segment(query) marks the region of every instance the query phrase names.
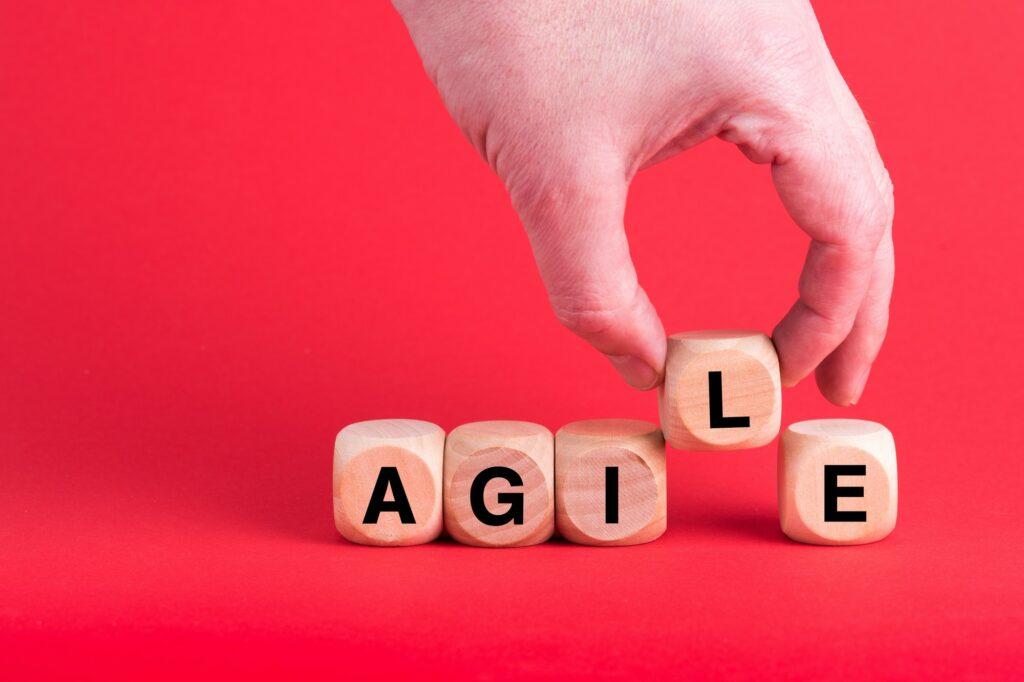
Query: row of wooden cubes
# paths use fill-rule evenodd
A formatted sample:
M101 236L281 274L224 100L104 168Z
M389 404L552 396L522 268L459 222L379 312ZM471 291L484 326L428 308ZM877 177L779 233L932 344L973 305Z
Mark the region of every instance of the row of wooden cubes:
M334 469L334 512L337 528L345 538L357 543L379 545L419 544L439 537L443 526L456 541L477 546L525 546L548 541L556 527L564 538L584 544L607 545L636 544L653 540L664 532L666 523L665 446L661 431L652 423L636 420L595 420L576 422L560 429L556 436L540 424L518 421L486 421L461 425L446 435L438 425L416 420L379 420L352 424L341 431L336 438Z
M781 385L778 359L769 336L752 331L700 331L670 335L664 382L659 391L660 426L635 420L593 420L569 424L553 436L544 426L522 422L479 422L458 427L446 436L436 425L410 420L386 420L350 425L338 435L335 448L334 501L336 525L347 539L366 544L416 544L436 538L443 527L459 542L489 546L521 546L545 541L556 528L570 541L596 545L636 544L657 538L665 529L665 440L675 448L692 451L748 449L765 445L777 436L781 421ZM896 511L896 462L892 434L878 423L853 420L814 420L790 425L779 446L779 509L783 531L796 540L821 544L858 544L881 539L893 529ZM862 497L869 509L839 509L853 497ZM843 481L862 481L862 486L838 485Z
M410 545L433 541L444 529L461 544L496 547L525 546L547 541L556 529L566 540L587 545L630 545L656 540L666 529L665 445L659 427L646 421L613 419L573 422L554 435L542 425L516 421L476 422L459 426L447 435L438 425L416 420L377 420L345 426L336 439L333 483L335 524L342 535L352 542L374 545ZM897 497L895 448L891 433L878 423L859 420L832 419L798 422L787 428L780 442L778 474L779 513L783 531L794 540L817 544L860 544L883 539L895 525Z

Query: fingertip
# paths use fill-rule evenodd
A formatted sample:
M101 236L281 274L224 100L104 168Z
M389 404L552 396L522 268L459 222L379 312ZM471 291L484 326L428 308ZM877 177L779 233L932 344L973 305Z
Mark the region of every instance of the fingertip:
M853 406L857 404L863 396L871 367L865 368L865 370L860 379L855 383L850 402L850 406Z
M796 373L789 369L789 365L784 361L782 353L779 353L780 374L781 384L782 387L788 389L793 388L799 384L806 375L802 374Z
M806 368L806 363L797 361L800 350L790 343L785 319L773 330L772 339L779 360L781 385L785 388L792 388L799 384L807 375L810 370Z
M823 397L831 403L839 407L849 407L854 406L855 402L848 392L842 390L838 387L831 380L823 378L822 372L816 372L815 377L818 388Z
M622 345L617 348L605 348L603 352L615 368L631 387L644 391L656 388L662 382L667 348L667 341L663 325L656 311L641 288L638 298L638 303L630 324L623 329Z
M863 395L871 369L871 364L866 364L860 367L844 367L834 358L830 357L818 367L815 373L816 382L820 391L825 398L834 404L841 407L850 407L856 405Z
M592 310L585 314L566 315L563 311L559 316L563 323L605 356L616 370L631 387L644 391L653 389L661 383L666 357L667 341L663 325L657 313L643 289L638 287L629 305L600 311Z

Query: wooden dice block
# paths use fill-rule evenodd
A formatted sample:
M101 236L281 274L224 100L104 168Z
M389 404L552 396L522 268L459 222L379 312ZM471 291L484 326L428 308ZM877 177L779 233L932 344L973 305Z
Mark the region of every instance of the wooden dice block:
M659 391L659 408L661 424L668 444L681 450L729 450L753 448L767 444L778 434L781 417L781 386L778 358L770 338L762 333L751 331L699 331L673 334L669 337L664 382Z
M848 545L870 543L886 537L894 528L897 514L897 472L894 440L889 430L875 422L847 419L821 419L794 423L785 430L780 442L778 465L778 488L780 521L783 532L792 539L807 543L826 545Z
M607 419L574 422L563 427L556 434L555 457L555 490L556 524L560 535L575 543L606 546L641 544L658 538L666 529L666 490L665 445L661 430L653 423L638 420Z
M438 537L442 529L442 471L445 434L439 426L424 421L392 419L360 422L345 427L338 433L335 444L333 479L334 515L337 530L349 541L366 545L396 546L426 543Z
M446 440L444 462L444 521L446 530L455 539L464 544L492 547L507 547L533 545L548 540L554 531L554 446L552 433L541 425L515 421L487 421L465 424L451 431Z

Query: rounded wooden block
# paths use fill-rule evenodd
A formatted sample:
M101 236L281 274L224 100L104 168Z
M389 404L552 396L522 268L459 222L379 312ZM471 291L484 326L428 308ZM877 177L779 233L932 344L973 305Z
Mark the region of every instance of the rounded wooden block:
M554 446L552 433L546 428L533 423L514 421L486 421L465 424L451 431L446 441L444 463L444 525L449 534L462 544L491 547L511 547L537 544L550 539L554 529L554 495L553 482ZM478 492L480 509L473 510L473 492ZM509 470L523 482L521 486L508 478ZM522 512L518 522L514 516L520 507Z
M561 536L574 543L601 546L619 546L645 543L660 537L666 529L666 491L665 442L658 426L646 421L622 419L604 419L574 422L562 427L556 434L555 457L555 487L556 525ZM609 491L618 491L609 507ZM610 481L609 468L616 469Z
M780 441L778 464L778 488L780 521L783 532L792 539L806 543L826 545L849 545L870 543L883 539L894 529L897 515L897 474L895 444L891 432L883 425L870 421L847 419L820 419L794 423L785 430Z
M693 451L716 451L754 448L767 444L778 434L781 420L781 384L778 359L771 339L763 333L743 330L679 332L669 337L664 381L659 390L659 409L661 424L668 444L677 449Z
M334 454L333 485L334 516L337 529L349 541L361 544L384 546L399 546L421 544L437 539L442 529L442 473L445 433L438 425L418 420L389 419L354 423L342 429L336 437ZM390 510L368 515L375 490L386 503L396 503L405 497L413 519L403 519L400 511ZM389 474L397 473L397 480Z

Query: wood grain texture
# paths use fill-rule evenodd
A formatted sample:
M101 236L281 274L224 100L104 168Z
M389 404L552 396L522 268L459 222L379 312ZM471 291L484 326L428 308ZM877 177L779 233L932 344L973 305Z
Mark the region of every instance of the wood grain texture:
M778 488L780 521L783 532L792 539L806 543L828 545L849 545L870 543L883 539L894 529L897 515L897 474L895 444L891 432L879 423L849 419L820 419L794 423L785 430L780 441L778 460ZM840 512L864 511L867 519L861 521L830 521L826 519L826 465L864 466L864 475L843 475L836 478L836 485L842 488L863 488L863 497L840 496L833 507Z
M761 332L740 330L679 332L669 337L664 381L659 390L659 409L661 424L668 444L677 449L693 451L712 451L754 448L767 444L778 434L781 420L781 384L778 359L770 338ZM749 426L712 427L712 403L710 396L712 373L720 373L722 414L727 417L749 417Z
M442 474L445 433L438 425L418 420L388 419L354 423L343 428L336 437L334 454L333 481L334 516L337 530L349 541L361 544L384 546L402 546L426 543L436 539L442 530ZM382 512L374 524L364 523L366 511L373 491L383 467L396 467L416 523L403 523L398 512ZM389 490L386 500L394 500L394 490Z
M665 443L659 426L645 421L621 419L601 419L575 422L562 427L556 434L555 457L555 487L556 525L560 535L571 542L599 546L615 546L641 544L659 538L666 529ZM615 468L618 492L614 522L609 522L607 496L609 467Z
M552 433L542 425L517 421L485 421L462 425L451 431L446 441L444 463L444 522L446 531L457 541L465 544L490 547L509 547L533 545L549 540L554 530L554 443ZM495 479L487 483L483 493L483 500L487 509L497 515L510 509L510 503L498 501L498 494L521 494L524 512L522 525L511 522L497 526L486 525L473 513L470 496L473 483L479 473L491 467L506 467L515 471L522 478L523 486L514 486L505 480Z

